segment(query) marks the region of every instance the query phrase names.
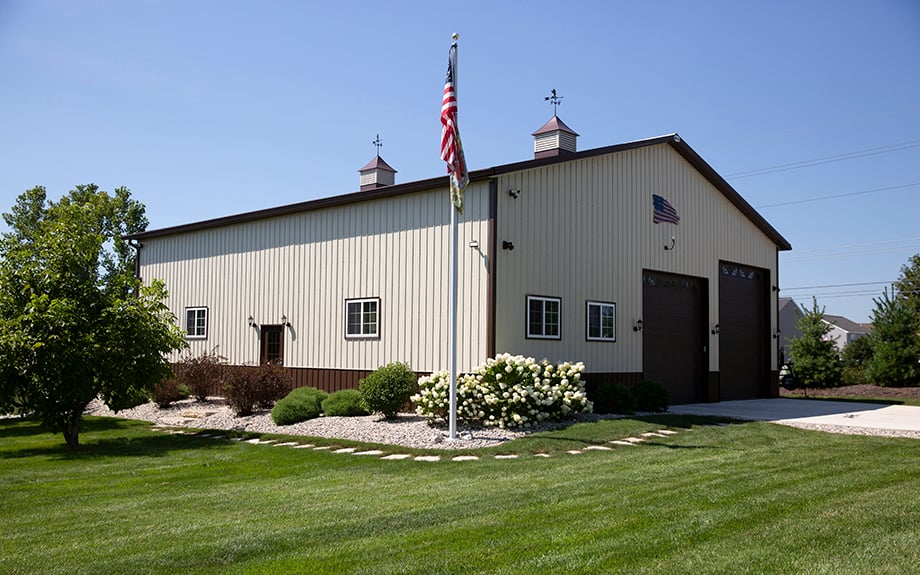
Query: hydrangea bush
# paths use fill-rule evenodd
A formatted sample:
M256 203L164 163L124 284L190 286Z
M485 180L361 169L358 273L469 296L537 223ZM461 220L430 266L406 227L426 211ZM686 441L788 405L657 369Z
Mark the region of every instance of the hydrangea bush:
M472 373L459 376L457 382L457 418L463 421L504 428L529 426L547 420L563 418L573 413L590 412L593 406L587 397L581 376L585 365L580 362L574 364L566 362L555 365L545 360L538 362L529 357L500 354L474 369ZM419 392L410 399L416 404L417 413L431 419L448 417L450 372L440 371L419 379Z

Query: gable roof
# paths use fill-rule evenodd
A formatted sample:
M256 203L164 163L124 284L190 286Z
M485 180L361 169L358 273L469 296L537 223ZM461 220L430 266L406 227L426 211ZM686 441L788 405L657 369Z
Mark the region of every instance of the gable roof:
M840 316L825 314L823 318L825 322L836 326L849 333L866 334L872 331L861 325L843 316Z
M486 180L503 174L560 163L664 144L669 145L700 173L781 250L791 250L791 244L774 228L723 178L707 163L676 133L663 136L577 152L563 156L555 156L512 163L470 172L470 181ZM262 219L411 193L438 187L448 188L448 175L433 178L313 200L192 223L147 231L126 236L127 239L142 239L159 237L219 227Z

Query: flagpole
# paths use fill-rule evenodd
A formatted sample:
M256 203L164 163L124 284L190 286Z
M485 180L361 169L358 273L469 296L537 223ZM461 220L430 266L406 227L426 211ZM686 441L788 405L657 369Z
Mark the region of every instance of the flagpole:
M458 231L457 210L451 201L449 205L450 213L450 269L449 273L450 291L449 314L449 366L450 378L449 401L449 441L456 441L457 411L456 385L457 379L457 314L458 286ZM458 35L454 33L451 53L452 59L454 89L458 101L457 48Z

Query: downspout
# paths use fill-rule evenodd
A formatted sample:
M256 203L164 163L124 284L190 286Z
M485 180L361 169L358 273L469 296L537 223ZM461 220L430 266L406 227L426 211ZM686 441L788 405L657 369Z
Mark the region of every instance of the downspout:
M135 276L137 279L141 279L140 270L140 254L143 244L133 239L128 239L127 242L128 245L135 250L136 255L135 260Z
M495 305L497 286L496 268L497 252L496 248L497 243L498 184L497 179L491 179L489 183L489 209L488 218L489 244L487 248L489 256L487 298L487 314L486 357L490 358L496 356L496 305Z

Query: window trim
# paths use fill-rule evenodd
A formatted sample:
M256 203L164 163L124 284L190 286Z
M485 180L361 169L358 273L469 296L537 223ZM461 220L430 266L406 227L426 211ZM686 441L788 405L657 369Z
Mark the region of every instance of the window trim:
M585 311L585 335L586 341L607 342L616 342L616 303L596 300L586 300ZM598 306L603 310L604 307L611 307L613 310L613 337L611 338L600 336L591 336L590 329L590 312L592 306ZM601 332L603 332L603 324L601 324Z
M560 297L531 294L525 296L525 339L558 340L562 340L562 300ZM555 335L545 335L546 329L546 324L545 317L546 313L545 306L546 302L555 302L558 307L557 316L558 314L558 325L557 323L558 333ZM535 334L531 332L531 324L530 309L532 301L539 301L543 302L542 319L541 326L543 333Z
M351 298L345 299L344 335L346 340L356 340L379 339L381 332L381 297L370 297L368 298ZM361 312L362 318L361 327L362 333L349 333L349 304L361 304ZM365 312L364 305L368 303L374 303L376 306L376 320L375 324L376 330L374 333L363 333L364 326L363 317Z
M185 312L184 316L185 320L185 338L192 340L204 340L208 338L209 326L209 308L206 306L191 306L185 308ZM189 318L189 312L196 312L195 324L195 328L197 332L197 312L204 312L204 324L203 329L204 333L200 335L196 333L190 333Z

